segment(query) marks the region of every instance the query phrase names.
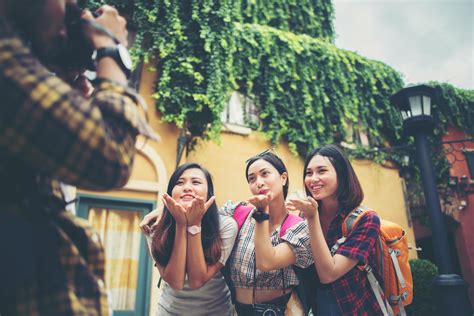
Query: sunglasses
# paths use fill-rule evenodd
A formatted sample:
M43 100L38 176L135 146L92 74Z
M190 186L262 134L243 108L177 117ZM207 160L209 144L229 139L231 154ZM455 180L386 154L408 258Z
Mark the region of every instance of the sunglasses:
M274 147L273 147L269 149L268 149L257 154L247 159L245 162L247 164L252 160L256 158L260 158L263 157L268 154L272 154L278 157L278 155Z

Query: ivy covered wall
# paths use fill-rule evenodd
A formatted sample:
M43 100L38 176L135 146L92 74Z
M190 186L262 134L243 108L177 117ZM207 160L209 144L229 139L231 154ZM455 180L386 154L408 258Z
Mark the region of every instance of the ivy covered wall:
M297 35L270 27L256 24L236 24L237 42L237 52L234 57L234 76L239 80L241 92L253 96L259 109L262 122L261 128L275 143L282 137L288 141L291 147L302 154L316 145L346 139L352 131L351 126L363 125L370 139L373 144L382 144L385 139L397 139L401 120L389 102L389 96L403 85L400 75L393 69L380 62L369 60L355 53L339 49L327 42L305 35Z
M257 24L271 26L283 31L289 31L296 34L305 34L315 38L320 38L332 43L335 37L333 24L334 16L334 9L331 1L323 0L316 1L312 0L296 0L274 1L260 1L256 0L250 1L241 1L237 1L237 21L242 23Z
M352 129L363 129L373 147L400 144L401 120L389 103L388 97L403 86L401 75L394 69L382 63L336 47L332 43L334 36L332 3L328 0L312 1L284 0L280 1L208 0L199 1L153 0L107 0L128 17L131 28L136 31L136 39L132 51L135 59L143 58L155 66L158 73L154 98L164 120L186 128L196 137L215 139L219 136L221 126L220 115L232 90L239 90L255 100L262 122L260 128L272 141L287 140L293 151L303 154L310 148L319 144L351 139ZM472 132L474 127L473 91L458 89L447 84L431 83L438 91L439 100L434 111L437 122L436 136L444 133L450 124ZM357 150L358 155L373 158L374 149ZM86 3L93 9L105 1L91 0Z

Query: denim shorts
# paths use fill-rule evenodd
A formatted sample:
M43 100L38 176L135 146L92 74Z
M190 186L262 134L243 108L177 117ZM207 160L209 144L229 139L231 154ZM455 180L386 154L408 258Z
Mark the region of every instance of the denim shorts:
M341 313L335 297L331 288L329 287L318 287L316 295L316 311L312 311L315 316L341 316Z

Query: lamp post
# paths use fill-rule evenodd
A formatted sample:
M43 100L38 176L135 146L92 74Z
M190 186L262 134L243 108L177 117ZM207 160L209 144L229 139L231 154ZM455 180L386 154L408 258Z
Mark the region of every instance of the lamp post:
M427 137L434 130L434 121L431 115L431 105L434 94L434 88L424 85L405 87L390 97L391 104L398 108L402 115L404 132L415 137L416 156L422 179L425 200L431 222L434 254L439 270L439 275L435 278L433 285L435 300L440 315L450 315L463 316L472 315L467 289L468 285L460 276L454 273L452 262L449 253L447 232L446 227L441 209Z

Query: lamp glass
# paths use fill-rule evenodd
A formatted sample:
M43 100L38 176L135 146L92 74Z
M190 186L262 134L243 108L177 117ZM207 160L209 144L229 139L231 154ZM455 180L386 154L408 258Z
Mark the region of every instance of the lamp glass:
M419 116L423 114L423 110L421 100L421 96L417 96L410 96L409 99L410 106L413 118L414 117Z
M427 115L431 116L431 98L428 96L423 96L423 111L425 115Z

